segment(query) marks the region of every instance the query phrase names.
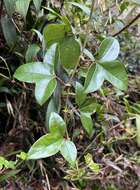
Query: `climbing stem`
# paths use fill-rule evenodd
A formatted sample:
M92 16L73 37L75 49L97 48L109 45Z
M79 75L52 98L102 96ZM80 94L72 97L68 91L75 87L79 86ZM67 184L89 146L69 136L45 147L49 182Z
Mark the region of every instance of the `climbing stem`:
M84 42L81 53L81 57L82 56L88 40L89 32L90 23L92 19L94 4L94 0L92 0L91 8L89 17L88 21L87 26L86 34ZM75 67L76 68L74 68L69 81L69 86L70 86L67 90L67 91L66 101L65 106L66 104L65 109L68 110L68 105L69 97L69 93L68 93L72 85L72 81L74 76L77 71L78 66L80 61L80 56L79 59ZM65 118L64 116L66 122L67 120L67 113L65 113Z

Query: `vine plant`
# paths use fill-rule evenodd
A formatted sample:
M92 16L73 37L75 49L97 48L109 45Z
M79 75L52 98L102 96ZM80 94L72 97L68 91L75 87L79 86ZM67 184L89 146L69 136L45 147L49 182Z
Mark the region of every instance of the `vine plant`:
M119 43L117 39L113 37L106 37L101 43L96 54L92 55L86 48L85 49L87 38L82 46L79 39L74 34L70 23L67 17L58 15L62 22L58 23L53 23L48 25L44 28L43 35L38 32L42 45L41 50L36 44L32 44L28 49L26 55L26 59L27 63L20 66L15 72L14 77L20 81L35 84L35 96L38 103L42 106L46 101L48 102L47 115L47 126L49 126L49 133L48 133L37 140L30 149L27 155L27 159L39 159L49 157L59 152L60 152L67 161L73 166L75 165L77 156L77 150L75 145L69 136L69 127L68 129L69 120L67 110L71 108L75 111L75 113L79 118L83 127L90 137L93 135L93 122L91 116L96 110L98 106L96 99L89 95L91 93L99 90L106 79L109 82L115 87L121 90L126 90L128 85L128 80L124 65L117 60L120 49ZM93 60L86 74L81 74L80 59L84 52ZM32 61L39 51L42 51L43 58ZM65 105L63 110L60 102L62 94L65 98ZM92 8L91 11L89 22L92 16Z

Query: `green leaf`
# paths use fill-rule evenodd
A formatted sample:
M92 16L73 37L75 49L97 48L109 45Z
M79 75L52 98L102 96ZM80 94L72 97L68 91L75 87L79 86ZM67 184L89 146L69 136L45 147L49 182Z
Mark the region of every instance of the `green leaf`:
M67 69L74 69L77 64L79 60L80 54L80 46L78 42L72 37L66 37L60 45L60 58L62 66Z
M64 121L57 113L53 112L52 112L50 116L49 123L49 125L50 133L54 134L58 134L58 136L62 136L62 138L65 134L66 128L66 123Z
M28 153L28 159L39 159L49 157L56 154L58 152L59 152L61 146L63 142L63 139L59 137L54 134L55 135L51 134L46 134L48 135L45 135L40 138L33 144Z
M24 17L24 21L26 18L26 16L29 8L30 2L32 0L17 0L16 3L16 11Z
M56 43L52 45L51 45L49 49L47 51L44 57L43 63L44 62L46 64L48 64L52 66L54 68L55 63L56 59L57 44Z
M4 165L5 159L5 158L1 156L0 157L0 169L1 171Z
M105 75L104 78L114 85L117 88L121 90L127 90L128 84L128 79L126 71L124 65L122 64L118 61L113 61L115 62L105 62L100 64L100 65L104 70Z
M32 62L34 63L29 63L21 65L16 71L14 75L14 77L20 81L31 83L35 83L39 81L48 78L46 77L51 77L50 71L48 69L42 62Z
M85 113L89 113L90 114L95 113L98 105L94 98L90 98L86 99L86 100L80 107L80 111Z
M57 109L57 113L59 113L61 109L62 104L61 103L62 89L62 87L60 83L58 82L57 81L57 86L54 92L53 97L56 108ZM59 71L58 72L59 68L57 68L61 65L58 65L58 66L56 69L58 73Z
M48 99L52 94L54 91L56 87L57 83L55 78L54 77L53 75L52 77L48 77L45 79L41 80L36 83L35 90L35 95L37 102L41 105L43 105Z
M49 122L50 116L52 112L56 112L57 113L58 112L57 105L56 106L54 98L53 96L49 102L47 109L45 120L45 125L48 129L49 128L48 125L49 127Z
M2 29L6 42L11 49L16 43L18 39L18 38L15 27L11 19L6 16L4 17L2 17L1 20Z
M16 173L17 174L22 170L10 170L8 171L2 175L0 175L0 183L2 181L6 181L7 179L12 177L16 177Z
M64 158L73 166L74 166L76 161L77 155L77 150L74 143L72 141L68 140L64 140L61 146L61 147L60 151Z
M35 44L32 44L28 47L25 57L26 62L30 62L35 61L35 58L40 49L40 47L39 46Z
M2 168L9 169L15 169L15 166L16 162L14 161L9 161L4 158L5 157L0 156L0 171Z
M93 61L94 63L95 59L94 56L92 54L89 50L85 48L83 52L86 56L90 58L92 62Z
M43 40L43 36L40 31L36 30L37 29L32 29L33 32L36 33L38 38L39 38L40 42L44 41Z
M100 168L99 164L95 163L92 158L92 155L88 153L89 154L85 155L85 161L88 167L94 172L99 173L100 172Z
M87 93L96 91L96 90L100 89L105 79L106 80L108 81L117 88L121 90L126 90L128 85L128 79L126 71L124 65L122 64L118 61L114 61L112 62L105 62L98 64L94 65L93 64L89 70L85 83L85 90Z
M42 7L45 9L55 16L56 17L58 17L60 19L63 17L57 12L52 9L53 8L47 7Z
M39 11L41 6L42 0L33 0L33 2L38 13L38 11Z
M87 75L84 86L85 88L86 93L93 92L101 88L102 85L104 81L104 74L101 68L97 66L94 64L92 65L90 66L92 67L90 67L88 72Z
M52 9L48 7L42 7L47 10L53 15L56 17L57 17L62 20L65 25L66 32L71 32L72 28L71 30L71 25L67 17L66 16L62 16L58 13Z
M28 155L27 153L23 152L19 153L21 154L16 155L18 159L19 158L22 160L26 160Z
M8 168L12 169L15 169L17 167L15 166L16 162L15 161L11 161L5 160L5 164L4 164L6 169L10 169Z
M31 63L25 64L19 67L16 71L14 75L15 78L21 81L26 82L32 83L36 83L35 90L35 96L39 104L42 105L45 103L52 94L56 87L57 83L54 75L51 74L51 71L49 65L41 63L42 62L33 62L35 63Z
M48 47L54 43L57 43L62 41L65 36L66 28L65 30L66 25L64 24L50 24L44 28L43 33L44 38L46 46Z
M132 108L129 101L128 101L126 97L123 98L125 106L125 111L130 114L133 112L132 109Z
M81 118L80 116L82 124L84 128L90 137L92 136L93 132L93 122L91 116L91 114L87 113L85 113L81 112Z
M76 82L76 102L79 106L85 101L86 97L86 93L84 91L84 87L78 82Z
M61 20L64 22L66 31L67 33L71 33L72 31L71 25L70 22L66 16L61 16Z
M89 8L83 4L78 3L74 2L70 2L71 4L79 8L85 13L89 16L90 14L90 8Z
M100 62L108 62L116 60L120 51L120 46L118 40L112 37L107 37L109 38L104 39L101 44L99 48L97 58L99 61Z
M8 15L11 17L15 10L15 4L16 0L4 0L4 2Z
M136 115L136 121L137 133L136 132L137 137L136 138L138 146L140 147L140 115Z

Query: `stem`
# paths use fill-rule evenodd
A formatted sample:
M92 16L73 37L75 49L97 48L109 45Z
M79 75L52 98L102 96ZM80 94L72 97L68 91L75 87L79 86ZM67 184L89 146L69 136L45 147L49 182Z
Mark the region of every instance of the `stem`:
M85 48L88 40L88 36L89 34L88 33L89 29L89 25L91 21L93 13L94 4L94 0L92 0L91 8L89 17L87 25L86 35L82 49L81 54L82 55ZM70 79L70 85L71 83L71 82L77 70L77 68L79 64L80 58L79 59L74 69Z
M72 103L68 100L68 102L69 106L74 113L78 116L80 117L80 112L79 114L80 111L75 108Z
M60 78L57 76L56 75L56 79L64 86L66 86L65 82Z
M89 25L91 21L93 13L94 4L94 0L92 0L91 8L89 17L87 25L87 28L85 40L82 48L81 55L82 55L87 43L88 39L89 32L88 34L89 29ZM70 78L69 83L71 86L72 80L77 70L78 64L79 66L80 56L79 59L74 69ZM69 93L67 93L66 102L66 106L65 107L67 111L68 109L69 95ZM65 122L67 119L67 114L66 116L67 112L65 115ZM68 89L69 91L69 88Z
M19 34L21 34L21 32L14 20L15 19L11 18L12 21Z
M6 61L3 57L0 56L0 58L5 64L6 68L8 71L9 77L12 78L10 70Z
M95 142L98 138L98 136L99 138L101 134L102 136L103 132L102 130L100 133L96 135L96 136L86 148L79 157L78 160L79 161L83 156L83 155L87 154L86 153Z
M120 30L114 34L113 33L113 37L117 36L118 35L128 28L130 26L139 18L140 18L140 13L135 17L127 24Z
M10 80L10 78L6 76L1 73L0 72L0 76L8 80Z

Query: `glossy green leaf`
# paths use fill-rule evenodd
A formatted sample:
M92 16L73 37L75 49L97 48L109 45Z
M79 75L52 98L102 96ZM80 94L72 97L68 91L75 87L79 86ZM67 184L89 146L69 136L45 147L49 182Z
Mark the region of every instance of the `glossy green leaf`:
M14 77L20 81L32 83L35 83L41 80L46 79L48 78L46 77L51 77L50 71L48 69L45 65L40 62L32 62L34 63L29 63L21 65L16 71L14 75Z
M94 64L92 65L91 66L87 74L86 80L85 81L85 85L84 83L86 93L93 92L101 88L102 85L104 81L104 73L100 67L100 66Z
M136 122L137 132L136 133L137 137L136 138L138 146L140 147L140 115L137 115L136 118Z
M47 109L45 120L45 124L46 128L49 128L49 122L50 116L52 112L56 112L57 114L58 111L56 103L55 105L54 97L52 97L49 102Z
M83 52L86 56L90 58L92 62L93 61L94 63L95 59L94 56L92 54L89 50L85 48Z
M76 98L76 102L79 106L85 101L86 97L86 93L84 91L84 87L78 82L76 82L76 96L75 100Z
M127 90L128 84L128 79L126 71L124 65L122 64L118 61L113 61L115 62L105 62L100 64L101 67L103 68L105 72L105 76L104 76L106 80L108 80L113 85L117 88L121 90Z
M71 32L72 31L70 22L66 16L62 16L57 12L52 9L53 8L47 7L42 7L47 10L53 15L57 17L62 20L65 25L66 32Z
M63 139L58 137L58 136L52 134L48 134L46 135L45 135L40 138L33 144L28 153L28 159L39 159L49 157L56 154L58 152L59 152L61 146L63 142Z
M56 43L52 45L51 45L49 49L47 51L44 57L43 63L44 62L46 64L48 64L52 66L53 68L56 60L56 59L57 44Z
M16 0L4 0L4 2L8 15L11 17L15 10L15 4Z
M54 91L56 87L57 83L55 78L54 77L53 75L52 77L48 77L45 79L43 79L37 82L35 88L35 95L37 102L41 105L43 105L48 99L52 94Z
M92 136L93 132L93 122L90 114L88 113L81 112L81 116L80 119L81 117L81 122L84 128L90 137Z
M33 32L36 33L41 43L43 40L43 36L40 31L36 30L37 29L32 29Z
M51 74L51 71L49 65L46 65L40 62L33 62L35 63L31 63L25 64L19 67L16 71L14 75L15 78L21 81L26 82L32 83L36 83L35 90L35 96L39 104L42 105L45 103L52 94L54 91L56 87L57 83L54 75Z
M25 58L26 62L30 62L35 61L36 56L40 49L40 47L38 45L34 44L33 44L29 46L26 53Z
M17 0L16 3L16 11L24 17L25 20L26 18L26 16L29 8L30 2L32 0Z
M72 141L68 140L64 140L61 146L61 147L60 151L64 158L73 166L74 166L76 161L77 155L77 150L74 143Z
M96 90L100 89L105 79L106 80L108 81L117 88L121 90L126 90L128 85L128 79L126 71L124 65L122 64L118 61L114 61L112 62L105 62L98 64L94 65L93 64L89 70L88 75L87 73L87 78L85 82L85 90L87 93L96 91Z
M66 27L65 24L50 24L44 28L43 34L46 46L48 47L54 43L61 42L65 36L66 29L64 28Z
M60 58L62 66L67 69L74 69L77 64L79 60L80 54L80 46L78 42L72 37L67 37L67 39L66 37L60 45Z
M2 29L6 42L11 49L16 43L18 39L18 38L15 27L11 19L6 16L4 17L2 17L1 20Z
M57 86L54 92L53 97L56 108L58 113L60 112L62 104L61 103L62 89L62 85L58 82L57 81ZM59 68L57 68L57 72L59 69ZM59 67L59 65L57 66Z
M108 62L116 60L120 51L120 46L118 40L112 37L107 37L109 38L105 38L102 42L99 48L97 58L100 62Z
M50 116L49 123L49 125L50 133L54 134L58 134L58 135L63 137L65 133L66 129L66 123L64 121L57 113L53 112L52 112Z
M37 11L39 11L41 6L42 0L33 0L33 2Z

